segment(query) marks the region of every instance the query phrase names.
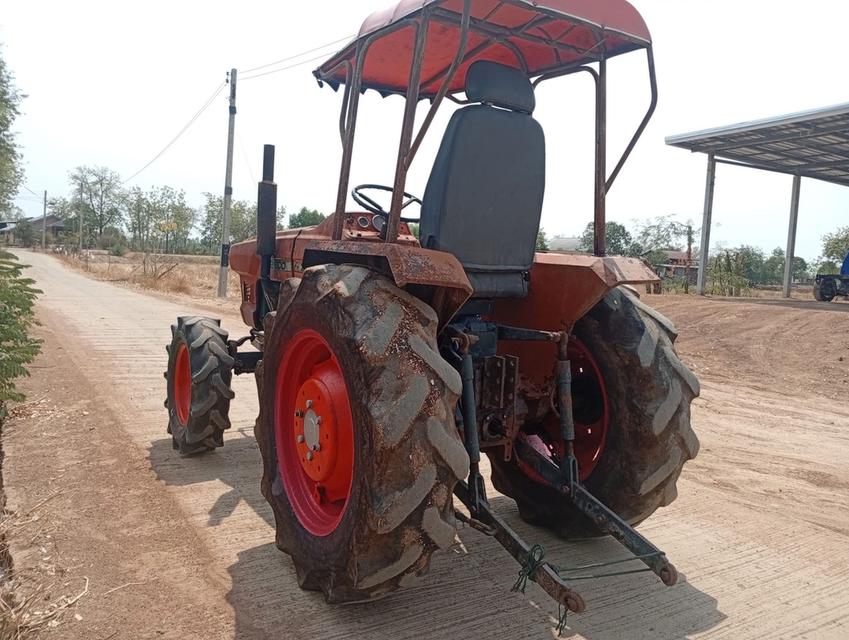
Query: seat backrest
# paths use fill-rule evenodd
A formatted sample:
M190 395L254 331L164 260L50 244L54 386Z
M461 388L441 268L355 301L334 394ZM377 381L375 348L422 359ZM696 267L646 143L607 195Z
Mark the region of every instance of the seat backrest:
M526 273L532 265L539 226L545 186L545 143L542 129L532 116L536 100L531 83L521 71L489 61L479 61L469 67L466 80L466 99L479 104L463 107L454 113L447 127L424 194L421 216L420 235L422 246L454 254L464 266L475 289L475 297L515 297L527 294Z

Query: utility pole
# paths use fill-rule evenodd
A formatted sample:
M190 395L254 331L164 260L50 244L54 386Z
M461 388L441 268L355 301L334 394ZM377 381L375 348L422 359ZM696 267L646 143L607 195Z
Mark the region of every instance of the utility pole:
M83 250L83 183L81 179L79 190L79 212L78 210L79 218L79 250L81 254Z
M43 207L42 233L42 241L41 243L43 252L46 250L46 226L47 204L47 190L44 190Z
M694 241L693 225L689 223L686 225L687 239L687 264L685 272L685 277L684 290L685 294L689 294L690 275L692 260L692 249Z
M234 133L236 109L236 96L237 70L232 68L229 75L230 90L229 101L229 117L224 196L223 201L223 212L221 246L221 256L217 297L226 297L228 280L230 240L230 218L232 195L232 171L234 147Z

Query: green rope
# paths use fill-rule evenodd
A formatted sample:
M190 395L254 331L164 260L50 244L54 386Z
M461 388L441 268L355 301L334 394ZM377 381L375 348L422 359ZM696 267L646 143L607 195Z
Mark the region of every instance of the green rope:
M559 617L558 624L556 628L557 633L558 637L562 636L567 626L567 622L568 608L563 606L562 604L559 604Z
M519 571L519 576L511 591L525 593L528 579L532 579L536 571L543 563L543 559L545 555L545 549L542 545L536 544L530 549L525 563Z

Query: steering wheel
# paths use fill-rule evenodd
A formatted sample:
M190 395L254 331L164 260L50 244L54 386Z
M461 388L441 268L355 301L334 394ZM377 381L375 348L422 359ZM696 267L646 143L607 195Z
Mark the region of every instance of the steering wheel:
M374 190L392 193L394 188L388 186L375 184L363 184L357 186L352 190L351 195L355 202L369 212L381 217L388 219L389 213L382 208L375 200L363 193L366 190ZM405 192L403 194L404 200L401 207L402 211L411 204L415 203L422 204L421 200L417 197L409 193ZM419 218L411 218L402 216L399 221L407 223L415 223L419 222Z

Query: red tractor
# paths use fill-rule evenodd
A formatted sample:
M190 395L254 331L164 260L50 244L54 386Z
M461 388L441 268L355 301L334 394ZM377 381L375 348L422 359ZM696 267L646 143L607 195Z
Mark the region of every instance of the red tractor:
M169 429L175 449L186 456L222 446L234 372L256 374L260 406L255 432L264 463L261 490L275 513L277 546L292 557L302 589L321 590L329 602L365 601L387 594L426 572L433 551L454 544L457 520L496 538L522 566L521 577L535 581L568 611L582 611L585 603L570 586L570 573L545 560L542 547L527 545L490 507L480 454L488 456L493 487L516 501L521 518L566 537L611 534L669 586L678 579L673 565L633 527L676 498L676 478L700 445L690 426L690 404L700 385L674 352L675 327L624 285L657 281L639 260L605 256L605 197L655 109L657 91L650 35L640 15L625 0L402 0L398 6L368 17L356 38L314 72L319 84L344 89L339 124L343 150L335 212L318 226L277 232L273 147L265 147L263 180L259 185L257 239L235 244L228 255L241 280L241 315L252 330L241 340L230 340L215 319L181 318L174 326L168 368ZM533 115L538 84L576 73L590 74L596 85L594 255L535 254L545 183L545 137ZM352 190L358 210L346 208L360 94L369 89L406 97L393 186L361 185ZM612 173L606 170L606 88L608 59L637 50L646 57L652 98L647 112ZM446 99L459 105L446 128L422 199L405 192L407 173L436 112ZM422 99L432 104L415 132L416 108ZM248 340L256 351L238 350Z

